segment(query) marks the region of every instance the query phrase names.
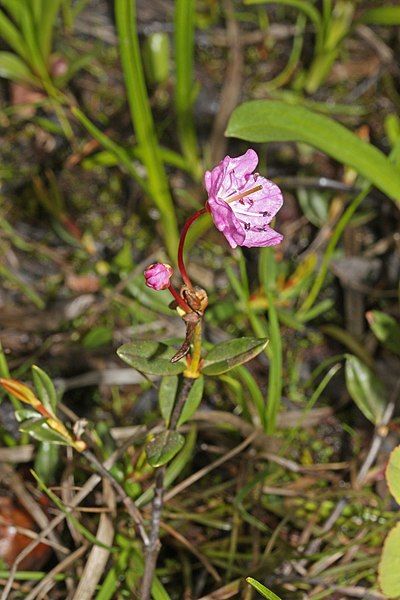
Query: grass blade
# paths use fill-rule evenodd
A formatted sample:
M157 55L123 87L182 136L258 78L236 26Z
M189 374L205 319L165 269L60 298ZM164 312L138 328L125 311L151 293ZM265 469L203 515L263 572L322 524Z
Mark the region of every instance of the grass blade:
M41 0L43 6L42 9L42 13L40 23L40 36L39 43L43 58L46 64L48 63L52 48L56 20L60 9L61 4L61 0Z
M162 216L164 240L170 257L175 258L178 244L178 233L175 213L162 160L146 88L136 26L136 2L132 0L115 0L115 10L121 58L132 121L140 148L143 155L143 161L147 171L148 184L151 195Z
M18 30L8 17L5 15L3 11L0 11L0 36L8 45L12 49L21 57L27 60L29 53L27 45L24 40L24 39Z
M195 19L195 0L176 0L175 5L175 59L176 71L175 104L177 115L178 134L182 151L191 169L194 178L199 180L201 176L201 166L199 161L196 135L192 113L193 95L193 73L194 51Z

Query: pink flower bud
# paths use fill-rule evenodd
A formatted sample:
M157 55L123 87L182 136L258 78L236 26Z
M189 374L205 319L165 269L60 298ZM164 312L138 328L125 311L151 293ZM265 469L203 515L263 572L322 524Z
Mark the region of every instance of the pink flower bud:
M172 267L170 265L161 263L154 263L149 266L144 272L144 276L146 281L146 285L152 289L158 291L166 289L170 286L170 278L172 277L173 271Z

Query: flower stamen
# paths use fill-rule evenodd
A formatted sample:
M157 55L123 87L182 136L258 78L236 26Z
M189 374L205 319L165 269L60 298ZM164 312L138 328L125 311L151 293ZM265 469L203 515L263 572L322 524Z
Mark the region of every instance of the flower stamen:
M259 185L252 188L243 192L238 193L225 199L226 202L230 203L234 201L240 200L247 196L248 196L258 191L262 190L262 185Z

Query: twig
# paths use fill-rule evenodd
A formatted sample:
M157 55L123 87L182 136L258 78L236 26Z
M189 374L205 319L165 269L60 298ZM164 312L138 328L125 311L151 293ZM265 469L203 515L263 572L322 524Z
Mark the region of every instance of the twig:
M73 512L74 508L80 504L93 490L101 480L100 474L93 474L71 501L70 505L65 512L59 514L38 534L37 538L30 543L19 554L11 567L8 579L1 596L0 600L7 600L10 592L13 586L14 581L18 568L21 563L37 546L41 542L67 517L68 513ZM105 461L104 468L109 469L113 466L125 449L131 445L136 436L134 436Z
M150 600L151 596L151 588L159 552L161 545L159 539L159 535L164 492L164 480L166 468L163 466L157 469L155 477L155 487L152 505L151 528L149 541L146 547L146 554L145 565L141 588L141 600ZM195 379L188 378L184 378L183 383L181 388L172 413L169 429L174 431L177 426L182 409L186 401Z
M148 545L146 549L146 555L145 568L142 583L142 592L141 596L142 600L150 600L151 594L151 588L158 555L161 547L159 536L161 518L161 514L163 506L165 465L156 470L154 496L152 504L151 530Z
M73 596L73 600L91 600L95 594L97 585L104 573L109 556L109 550L98 546L93 546L86 561L84 569L80 578L79 584ZM100 541L107 546L111 546L114 538L114 527L112 515L103 512L100 517L96 537ZM106 504L112 513L115 509L115 495L109 480L104 479L103 484L103 493Z
M48 591L53 587L54 583L54 576L61 572L65 570L71 565L86 552L89 544L85 543L72 553L66 557L53 568L31 591L27 596L25 600L34 600L40 592L43 592L40 597L44 598Z
M148 546L150 542L146 532L141 514L139 510L135 505L131 498L127 495L125 491L119 483L90 450L86 450L82 453L85 457L101 475L109 481L114 488L118 495L120 500L122 501L133 520L139 532L145 546Z

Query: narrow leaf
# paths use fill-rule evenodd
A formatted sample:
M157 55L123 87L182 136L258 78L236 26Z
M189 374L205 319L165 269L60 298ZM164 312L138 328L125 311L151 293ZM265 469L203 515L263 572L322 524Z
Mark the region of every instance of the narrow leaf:
M398 504L400 504L400 446L397 446L391 453L387 467L386 472L386 478L388 485L390 491L393 496Z
M55 414L57 402L57 396L55 388L53 383L47 374L41 369L35 365L32 368L32 372L33 380L37 393L39 399L45 407L49 412Z
M40 87L40 82L32 73L24 61L17 56L17 55L10 52L2 51L4 52L0 52L0 77L11 80L16 82L23 83L36 87Z
M181 415L178 421L178 427L179 427L191 419L191 418L196 411L200 404L202 399L204 388L204 377L200 376L194 383L190 390L186 401L184 405L182 410Z
M52 429L48 425L45 418L35 418L26 420L22 422L19 428L21 432L27 433L37 440L43 442L47 442L62 445L70 445L69 441L63 436Z
M165 376L161 381L159 392L159 405L161 414L165 421L168 426L174 404L179 381L177 376Z
M385 392L382 384L375 376L369 367L368 367L356 357L352 355L346 355L345 375L347 388L352 398L366 418L376 425L380 423L386 406L385 397Z
M328 117L301 106L288 104L279 101L261 100L247 102L237 107L233 113L228 124L226 135L254 142L270 142L277 141L302 142L308 144L325 153L340 162L352 167L360 174L398 203L400 199L400 172L383 153L371 144L363 141L341 124Z
M380 25L393 26L400 25L400 6L393 5L391 6L384 6L373 8L367 10L361 15L360 20L363 24L364 23L371 25Z
M278 596L270 590L268 589L263 585L251 577L247 577L246 580L250 585L260 593L263 597L268 599L269 600L281 600L279 596Z

